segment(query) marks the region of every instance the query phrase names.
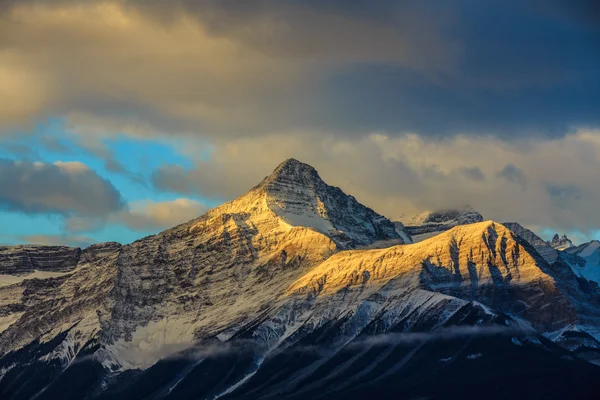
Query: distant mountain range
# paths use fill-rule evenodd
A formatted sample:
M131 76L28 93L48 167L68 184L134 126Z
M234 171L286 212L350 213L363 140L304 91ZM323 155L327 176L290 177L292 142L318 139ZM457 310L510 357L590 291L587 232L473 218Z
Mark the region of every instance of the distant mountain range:
M517 223L487 221L471 208L426 213L406 222L392 222L338 189L323 182L313 167L290 158L244 196L213 209L197 219L130 244L104 243L83 249L58 246L0 246L0 399L463 399L600 398L600 241L574 246L565 236L548 242Z

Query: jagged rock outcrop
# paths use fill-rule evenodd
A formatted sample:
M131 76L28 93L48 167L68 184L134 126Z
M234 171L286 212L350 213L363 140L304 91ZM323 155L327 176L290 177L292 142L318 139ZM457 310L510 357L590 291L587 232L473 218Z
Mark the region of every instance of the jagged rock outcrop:
M421 241L457 226L480 222L484 221L482 215L475 211L469 205L461 209L453 209L430 212L425 212L414 217L406 221L404 225L404 229L414 242Z
M571 240L565 235L561 236L560 238L558 234L555 234L550 242L548 242L551 247L558 250L565 250L570 248L574 246Z

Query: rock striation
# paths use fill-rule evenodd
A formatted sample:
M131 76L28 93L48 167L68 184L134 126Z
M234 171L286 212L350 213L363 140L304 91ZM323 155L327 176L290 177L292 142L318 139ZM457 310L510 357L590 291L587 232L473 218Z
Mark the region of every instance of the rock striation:
M20 275L26 275L37 271L60 272L68 272L75 268L79 260L81 253L81 249L57 246L21 245L19 246L0 246L0 274Z

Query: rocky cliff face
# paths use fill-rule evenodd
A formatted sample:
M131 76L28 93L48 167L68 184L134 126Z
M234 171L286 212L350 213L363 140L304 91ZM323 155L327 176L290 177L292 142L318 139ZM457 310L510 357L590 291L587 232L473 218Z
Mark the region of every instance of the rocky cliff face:
M557 234L556 233L553 237L552 241L549 242L549 245L554 248L558 250L565 250L570 248L574 246L571 240L565 235L561 237Z
M25 279L15 284L0 287L0 354L16 349L34 340L46 341L70 329L70 335L79 338L72 343L75 347L68 350L75 353L81 345L87 341L99 331L100 327L97 315L105 311L103 303L113 287L114 281L117 271L116 262L121 246L115 242L91 246L84 250L62 248L59 253L54 246L49 248L48 255L57 255L58 260L51 261L41 257L54 267L59 265L68 271L58 276ZM36 247L37 253L43 253L44 247ZM77 254L77 262L73 264L73 254Z
M600 374L588 361L599 362L596 349L600 293L597 286L586 285L548 244L538 243L537 236L515 225L510 228L491 221L456 226L430 239L411 245L402 235L403 229L321 180L314 168L290 159L242 197L213 209L199 218L166 231L123 246L111 242L82 249L36 247L34 260L46 260L43 268L25 269L32 257L19 247L5 249L4 274L23 273L15 282L0 286L0 397L10 399L43 398L207 398L363 398L374 389L382 399L389 394L433 398L448 391L438 380L445 376L456 381L455 370L486 382L487 375L501 378L516 365L526 366L552 395L564 389L547 375L557 371L586 391ZM427 223L449 226L464 218L445 216L430 217ZM478 398L469 385L452 386L460 398ZM33 277L29 273L51 268L58 275Z
M60 272L68 272L75 268L79 260L81 254L81 250L62 246L48 246L24 245L22 246L0 246L0 274L15 275L19 276L31 274L37 271Z

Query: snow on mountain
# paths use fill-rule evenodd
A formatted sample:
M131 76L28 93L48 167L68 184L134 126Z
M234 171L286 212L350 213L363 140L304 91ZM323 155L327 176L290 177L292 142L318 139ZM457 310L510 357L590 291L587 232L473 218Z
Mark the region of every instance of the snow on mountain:
M454 209L435 211L429 211L422 213L404 221L404 229L409 236L413 239L413 242L418 242L430 238L455 226L469 224L483 221L483 216L468 206L461 209Z
M292 159L284 162L268 177L242 197L211 210L199 218L159 234L145 238L123 247L113 247L103 270L88 262L89 254L96 251L97 246L85 250L62 248L6 248L0 255L0 271L21 274L43 268L79 272L55 279L26 281L0 289L0 299L6 299L14 313L25 311L24 315L7 328L0 340L0 349L5 351L18 347L29 337L37 337L41 329L55 322L57 331L72 329L72 334L89 340L93 331L106 346L103 354L113 365L144 366L148 363L145 351L190 342L245 323L267 309L290 282L334 253L337 249L368 245L378 241L403 243L391 222L343 193L340 189L326 185L312 167ZM41 306L30 301L22 303L16 293L25 291L35 298L45 298L39 293L45 286L72 302L82 288L92 282L106 284L106 289L90 293L86 303L58 318L57 311L51 310L33 325L30 318ZM81 333L82 321L91 321Z
M412 226L441 234L413 245L403 225L393 223L336 188L324 183L314 168L290 158L246 194L187 223L123 246L109 242L81 250L61 247L0 247L0 273L10 278L8 284L0 287L0 398L192 399L307 398L361 399L368 395L438 398L449 390L444 378L457 383L464 376L474 377L466 385L453 385L459 398L472 398L474 382L511 379L502 371L511 371L513 363L536 373L553 395L564 388L551 377L561 376L578 386L569 393L587 389L600 375L587 361L599 361L589 347L600 324L599 289L576 276L560 255L577 256L557 251L528 230L485 221L474 211L431 213ZM597 251L589 248L580 252L592 258ZM580 341L574 327L586 333Z
M571 240L565 235L561 236L560 238L558 234L555 234L552 239L549 243L552 247L558 250L565 250L574 247L574 246Z
M526 309L520 309L519 314L541 329L549 330L576 320L575 312L570 300L562 294L557 285L558 281L552 275L535 250L526 248L516 240L512 232L501 224L488 221L456 227L433 238L409 246L395 246L387 249L338 253L308 273L289 288L290 292L309 293L316 295L331 293L356 285L377 290L392 280L400 279L404 288L422 288L466 299L477 301L508 313L515 313L523 304L527 304ZM508 299L500 300L502 292L520 292L525 286L530 293L526 297L519 294L511 293ZM544 311L549 304L553 304L552 310ZM510 296L518 297L519 301L510 300Z
M565 251L570 254L578 257L584 260L584 264L580 266L579 270L582 276L589 280L600 283L600 241L594 240L587 243L582 244L578 246L569 247Z

